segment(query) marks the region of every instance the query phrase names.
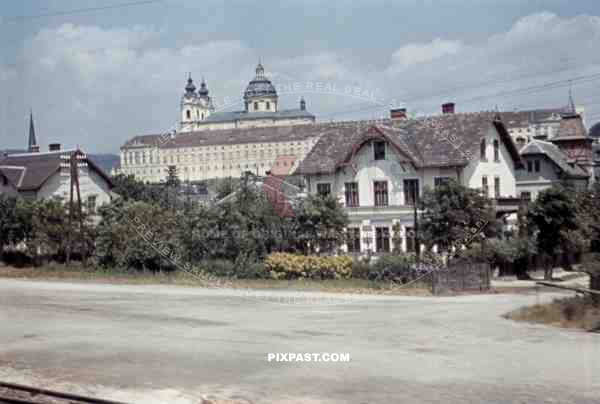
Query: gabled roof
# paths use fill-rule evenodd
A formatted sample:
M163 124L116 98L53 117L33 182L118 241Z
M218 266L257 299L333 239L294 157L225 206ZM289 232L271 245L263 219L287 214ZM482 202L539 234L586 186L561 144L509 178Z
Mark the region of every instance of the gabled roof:
M324 132L317 143L295 172L299 174L330 173L345 163L356 148L363 144L365 139L377 133L391 143L401 154L405 156L417 167L456 167L465 166L471 161L476 161L479 155L479 148L481 140L492 126L498 131L500 138L507 148L516 166L521 166L521 161L518 151L502 122L496 120L494 113L447 114L416 119L396 120L385 120L375 123L367 121L350 122L339 124L335 130Z
M523 147L520 152L521 156L544 155L551 161L565 174L569 177L584 178L589 177L589 174L581 167L578 164L569 162L568 158L560 148L554 144L549 142L538 140L533 140Z
M94 170L112 186L112 182L109 176L80 150L77 149L73 150L65 150L43 153L33 153L13 154L6 156L0 158L0 170L9 181L20 191L38 191L52 175L60 171L63 160L61 156L77 153L85 157L89 167Z

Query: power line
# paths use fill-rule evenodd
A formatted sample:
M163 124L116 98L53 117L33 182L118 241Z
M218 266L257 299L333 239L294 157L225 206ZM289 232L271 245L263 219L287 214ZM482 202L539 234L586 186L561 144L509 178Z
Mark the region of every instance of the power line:
M59 16L63 16L93 12L114 9L144 5L161 2L165 0L141 0L139 1L110 5L67 10L44 13L35 15L17 16L6 18L0 18L0 22L14 22L26 20L50 17Z
M465 99L460 99L456 100L462 104L469 103L480 100L490 98L498 98L510 96L528 95L563 87L569 86L575 84L583 84L595 81L600 79L600 73L593 73L593 74L578 76L566 79L546 83L539 85L531 86L484 95L474 97ZM364 112L369 110L382 109L387 109L388 105L384 105L378 104L378 105L359 108L330 113L320 116L322 117L326 117L339 115L358 112ZM418 99L418 98L407 101L411 102Z

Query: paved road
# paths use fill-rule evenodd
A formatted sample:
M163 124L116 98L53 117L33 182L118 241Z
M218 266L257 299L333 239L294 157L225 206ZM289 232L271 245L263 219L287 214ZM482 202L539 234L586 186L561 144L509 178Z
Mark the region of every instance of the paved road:
M141 403L198 403L204 394L224 397L243 396L257 403L528 403L599 403L600 395L600 335L511 322L499 316L513 308L551 299L551 295L493 295L446 298L381 297L366 301L330 307L280 306L235 297L221 291L164 286L119 286L0 280L0 380L44 385ZM280 352L349 352L351 362L267 362L267 354Z

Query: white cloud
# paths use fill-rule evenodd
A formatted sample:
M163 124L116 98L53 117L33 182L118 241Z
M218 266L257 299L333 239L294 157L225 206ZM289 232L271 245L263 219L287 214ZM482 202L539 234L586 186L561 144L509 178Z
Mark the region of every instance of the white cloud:
M411 43L403 46L392 54L392 60L395 65L400 68L411 67L420 64L427 63L445 56L458 54L463 49L464 45L460 41L452 40L445 40L440 38L436 38L428 43Z
M205 75L213 96L235 98L241 95L248 80L252 78L257 58L265 50L255 51L240 40L184 40L179 47L165 47L162 32L148 27L111 28L65 24L59 27L42 29L24 43L15 64L0 64L0 81L4 95L0 100L0 116L6 124L0 131L0 145L14 147L26 143L26 117L29 107L33 107L40 136L45 143L57 140L68 145L80 144L94 151L114 151L128 138L135 134L169 129L177 121L179 102L187 72L192 72L196 80ZM600 55L597 51L600 35L600 18L586 15L567 18L544 12L519 19L508 30L477 41L465 41L458 38L436 38L428 42L402 44L388 56L389 63L361 58L358 50L352 56L335 50L320 49L298 56L269 56L263 63L275 82L302 81L338 83L338 88L348 85L375 93L380 101L407 100L409 109L437 110L440 102L456 99L458 111L492 108L496 103L501 107L562 105L566 100L566 89L519 97L482 100L476 103L460 103L463 99L600 70ZM312 112L328 118L349 119L357 115L331 116L332 112L350 109L359 102L347 96L305 94ZM585 87L575 86L576 101L585 102L599 97ZM282 96L283 105L295 104L297 96Z

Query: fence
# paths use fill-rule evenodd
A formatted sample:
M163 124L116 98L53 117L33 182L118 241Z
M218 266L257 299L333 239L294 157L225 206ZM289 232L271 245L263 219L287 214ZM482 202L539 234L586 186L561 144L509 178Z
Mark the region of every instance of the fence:
M433 294L437 295L457 291L482 291L490 289L491 279L491 269L489 264L485 263L465 261L461 261L452 263L444 268L440 268L432 273L431 281Z

